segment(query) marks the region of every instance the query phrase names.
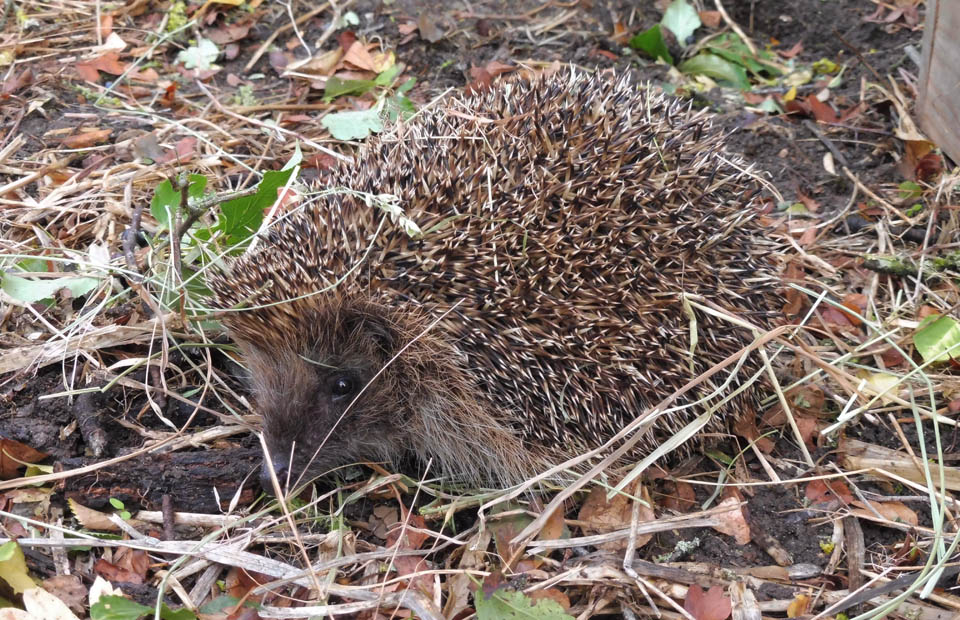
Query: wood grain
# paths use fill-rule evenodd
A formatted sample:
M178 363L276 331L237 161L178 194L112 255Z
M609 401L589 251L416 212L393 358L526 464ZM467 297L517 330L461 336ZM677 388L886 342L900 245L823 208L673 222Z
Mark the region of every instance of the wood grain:
M918 122L925 133L955 162L960 162L960 73L960 39L957 35L960 30L960 3L953 0L927 0L927 15L923 43L923 60L920 81L920 95L918 105Z

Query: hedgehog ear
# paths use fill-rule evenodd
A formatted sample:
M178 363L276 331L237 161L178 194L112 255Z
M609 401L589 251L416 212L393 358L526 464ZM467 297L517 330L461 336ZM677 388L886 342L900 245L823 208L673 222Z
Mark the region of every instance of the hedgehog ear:
M383 317L365 314L354 317L349 323L349 327L350 331L356 334L362 334L373 339L385 353L393 353L398 336L393 325Z

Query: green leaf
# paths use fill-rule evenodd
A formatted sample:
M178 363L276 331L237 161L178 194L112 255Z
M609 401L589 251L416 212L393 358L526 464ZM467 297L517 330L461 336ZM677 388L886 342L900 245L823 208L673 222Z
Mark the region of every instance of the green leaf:
M48 261L43 258L25 258L16 263L16 267L23 271L43 273L50 271L50 265Z
M375 85L385 87L391 84L398 74L401 68L401 64L393 64L392 66L379 74L374 80Z
M681 46L685 47L688 39L701 24L701 21L695 8L690 5L686 0L674 0L668 7L661 20L660 24L670 30L675 36Z
M168 230L172 228L171 224L180 208L181 198L179 190L173 188L170 180L165 180L156 187L150 208L151 215L159 222L161 230ZM187 179L188 185L187 193L189 198L198 200L202 198L207 184L207 179L204 175L196 174L190 174Z
M663 38L660 25L658 24L645 31L636 35L630 39L628 43L631 48L641 51L653 58L663 60L669 64L673 65L673 59L668 50Z
M396 89L396 92L402 94L407 92L415 86L416 82L416 78L409 78L402 84Z
M0 546L0 562L5 562L13 558L16 553L18 546L15 541L12 540L7 542Z
M170 224L173 220L180 203L180 193L173 189L172 185L169 180L165 180L156 187L151 203L150 210L152 216L157 220L160 225L161 229L170 229Z
M916 348L926 362L946 362L955 359L960 359L960 323L955 319L949 316L932 316L926 318L920 325L914 335L913 339Z
M399 116L404 120L409 119L416 111L415 105L410 99L399 93L385 100L385 112L390 122L395 122Z
M207 179L204 175L196 174L188 174L188 197L198 200L202 198L207 184Z
M264 210L272 205L277 199L277 190L285 185L293 172L293 168L285 170L265 172L255 194L238 198L224 203L221 207L221 216L216 228L224 233L226 242L231 245L240 243L248 238L258 230L263 220Z
M904 181L898 185L898 195L900 200L907 200L916 199L922 196L924 189L922 186L915 182L911 181Z
M90 613L91 620L136 620L149 613L152 614L154 610L150 608L120 596L102 596L98 601L91 606Z
M154 614L154 608L145 606L120 596L102 596L90 609L90 620L136 620L148 615L152 618ZM161 607L160 617L164 620L196 620L196 615L188 609L172 610L164 603Z
M573 616L566 614L560 604L550 599L541 599L535 603L522 592L501 590L495 591L489 598L485 598L482 588L475 593L475 607L478 620L574 620Z
M742 90L750 89L750 84L745 71L743 68L716 55L704 52L680 64L678 68L681 72L691 74L702 74Z
M816 61L812 64L812 69L819 74L832 74L837 72L840 68L838 64L831 60L826 58L822 58Z
M765 50L759 50L755 56L740 37L733 33L726 33L714 39L706 46L706 50L746 69L757 76L778 76L783 73L776 61L776 57L770 52Z
M371 90L375 85L375 80L345 80L331 75L326 82L324 92L324 100L328 102L339 96L350 94L355 95L361 95Z
M6 559L0 562L0 578L9 585L15 594L19 594L27 590L38 586L29 576L24 555L21 548L13 541L4 544L2 551ZM7 546L12 544L12 548Z
M26 303L35 303L45 299L52 298L56 292L64 288L68 289L73 297L79 297L88 293L100 283L100 279L93 277L67 277L52 279L27 279L5 273L0 276L0 288L10 296Z
M365 138L372 134L382 132L383 126L379 110L375 107L362 111L347 111L330 114L322 118L321 122L330 132L333 137L339 140L353 140Z
M202 38L194 45L180 52L177 57L177 60L182 63L186 69L193 69L208 70L214 67L214 63L219 55L220 51L214 42L208 39Z
M201 614L212 615L220 614L236 606L241 601L238 597L227 595L221 595L200 606L198 610ZM247 599L243 604L244 608L260 609L261 605L255 601Z
M116 498L111 497L108 501L114 509L120 510L124 509L124 503L120 500Z

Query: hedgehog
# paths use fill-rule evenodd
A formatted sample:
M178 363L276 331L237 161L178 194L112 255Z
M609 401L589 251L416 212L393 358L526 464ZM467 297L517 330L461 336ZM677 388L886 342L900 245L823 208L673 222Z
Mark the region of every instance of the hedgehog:
M603 444L630 422L702 372L751 343L756 335L717 316L685 308L683 294L694 294L764 330L771 326L782 303L766 230L757 216L762 186L750 167L723 149L724 133L713 128L711 114L621 75L589 74L572 68L549 75L516 77L484 92L451 96L361 147L354 162L332 170L318 201L275 222L252 249L212 278L213 300L249 371L253 404L261 415L269 460L281 481L316 476L352 463L420 461L424 471L477 484L509 485ZM704 411L702 404L661 416L636 446L639 458ZM760 389L744 391L716 409L707 428L722 433L738 415L757 410ZM763 367L750 354L739 371L747 376ZM708 379L688 404L721 384ZM261 479L270 481L266 461Z

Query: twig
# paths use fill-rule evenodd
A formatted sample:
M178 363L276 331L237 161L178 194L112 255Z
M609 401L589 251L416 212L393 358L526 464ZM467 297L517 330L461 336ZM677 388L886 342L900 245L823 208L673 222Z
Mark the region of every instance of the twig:
M137 279L143 280L136 261L135 252L136 241L140 234L142 212L146 204L146 201L139 201L136 207L134 207L129 227L123 232L121 245L128 268L133 272L137 274Z
M291 131L278 126L268 124L250 117L241 115L234 112L223 107L217 99L203 83L199 79L194 82L197 87L207 95L211 102L218 111L226 115L237 119L245 123L264 128L269 131L289 135L320 151L329 155L339 160L349 163L353 162L352 158L337 152L311 140L305 136L297 132Z
M320 14L333 4L330 2L326 2L317 8L303 15L292 22L278 28L269 36L251 57L244 70L249 72L255 64L270 47L278 36ZM352 4L354 0L346 0L343 4L338 7L334 4L335 12L330 25L317 41L316 46L319 49L322 45L335 31L341 10Z
M880 75L865 58L857 48L844 39L838 30L834 29L833 33L844 46L848 48L851 52L855 54L860 61L872 74L879 83L884 81Z
M844 166L843 171L864 193L879 204L887 211L889 215L895 215L912 226L915 226L915 219L907 216L898 209L865 186L860 180L848 167Z
M757 49L751 40L740 27L729 15L726 11L721 1L722 0L715 0L715 4L723 19L730 28L740 37L751 52L752 56L757 57L758 53Z
M805 119L802 124L811 131L828 149L840 165L845 168L849 167L848 162L832 141L824 134L819 129L814 122L808 119Z

